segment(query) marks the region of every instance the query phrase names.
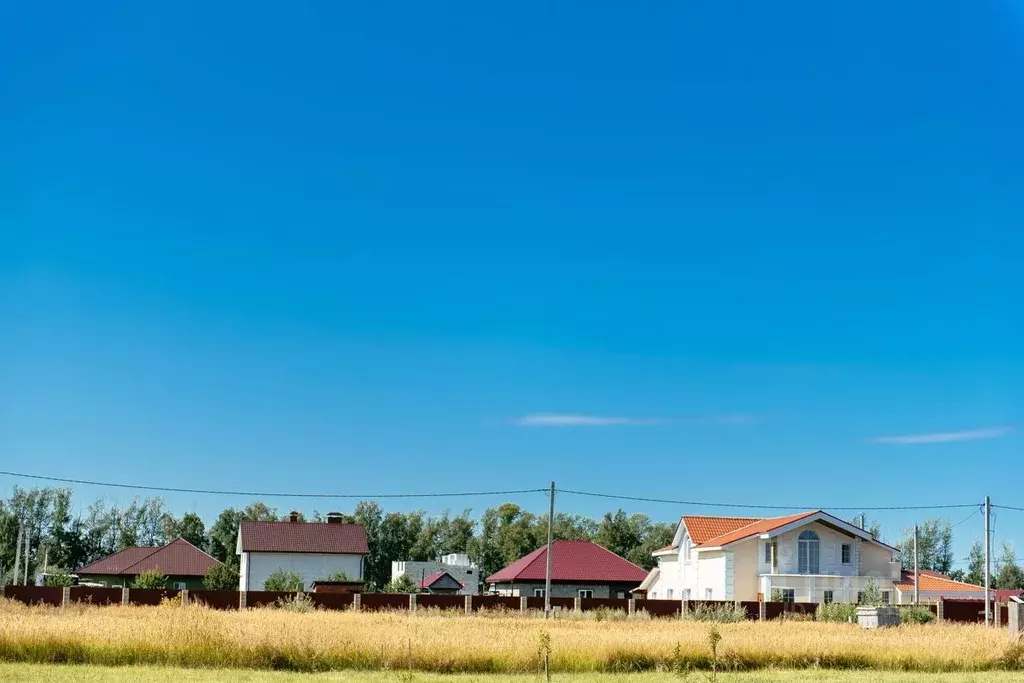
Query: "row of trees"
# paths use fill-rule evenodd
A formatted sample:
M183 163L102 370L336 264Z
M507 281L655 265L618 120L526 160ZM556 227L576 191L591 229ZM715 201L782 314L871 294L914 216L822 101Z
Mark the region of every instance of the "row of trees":
M209 528L195 512L176 517L159 498L136 499L124 507L98 500L79 516L71 515L71 489L49 488L26 490L15 487L11 496L0 501L0 559L5 583L12 579L20 527L28 535L30 576L46 568L75 569L132 545L157 546L182 537L225 563L224 578L237 577L238 557L235 553L239 522L284 520L288 516L261 502L223 510ZM369 548L363 576L371 588L383 589L390 581L392 560L429 561L448 553L467 552L485 577L546 543L548 516L533 514L510 502L486 510L476 519L469 510L430 516L421 511L387 513L374 501L360 501L347 519L364 525ZM555 539L590 539L646 569L655 564L650 552L671 542L676 524L654 521L644 514L628 514L621 510L596 518L557 512L551 533ZM918 542L919 566L972 583L983 583L983 557L980 542L973 545L965 570L956 566L950 521L932 518L921 523ZM1005 545L996 561L993 585L998 588L1024 588L1024 570L1019 566L1012 547ZM910 530L898 545L905 567L913 567L913 534ZM879 524L857 521L878 538L882 537ZM307 521L325 521L319 511L313 511Z

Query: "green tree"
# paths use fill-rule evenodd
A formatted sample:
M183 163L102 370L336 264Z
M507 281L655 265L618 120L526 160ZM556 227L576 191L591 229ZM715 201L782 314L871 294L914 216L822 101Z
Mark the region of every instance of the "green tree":
M995 589L1005 590L1024 589L1024 570L1018 565L1014 549L1011 544L1004 542L1002 546L1002 552L1000 558L996 564L997 568L994 584Z
M414 593L419 591L414 581L407 575L403 574L390 581L385 585L384 592L389 593Z
M657 560L652 556L652 552L671 544L677 526L667 523L654 522L649 524L640 545L629 551L625 557L631 562L645 569L649 570L657 565Z
M171 541L177 538L182 538L198 548L206 549L206 530L202 519L195 512L188 512L179 520L168 514L165 518L165 528L164 535L167 542Z
M302 577L299 573L289 570L279 568L265 578L263 589L269 591L299 591L304 588Z
M598 525L591 517L555 512L552 535L554 540L592 540L598 531ZM540 516L536 518L537 526L535 536L542 544L546 542L548 521L547 517Z
M480 523L481 532L479 537L474 538L469 550L470 557L478 564L483 578L495 572L508 564L538 548L546 542L546 538L540 539L537 532L540 527L533 513L525 512L515 503L506 503L497 507L485 510Z
M69 587L73 585L73 577L68 572L54 572L46 575L44 584L50 586Z
M344 582L352 581L353 580L347 572L343 570L339 570L334 572L328 576L321 579L321 581Z
M946 574L951 571L954 559L952 544L952 528L949 520L936 518L926 520L919 525L918 544L919 568L925 570L931 570ZM912 528L907 530L903 541L900 546L903 569L912 570L914 566L914 534Z
M964 580L968 583L975 585L984 585L984 570L985 558L982 543L976 540L972 544L969 554L968 561L968 568Z
M390 560L383 556L380 536L383 514L379 504L374 501L360 501L355 507L353 516L355 522L363 525L368 547L368 554L364 562L363 575L367 591L373 591L386 584L390 578Z
M204 577L203 582L204 588L208 590L239 590L239 571L231 565L221 563L211 566Z
M230 564L236 568L239 562L236 549L240 521L277 521L277 510L257 501L250 504L242 510L228 508L223 510L209 532L209 550L211 555L225 564Z
M157 568L154 569L142 572L138 574L132 584L131 588L146 589L162 589L167 587L167 577Z

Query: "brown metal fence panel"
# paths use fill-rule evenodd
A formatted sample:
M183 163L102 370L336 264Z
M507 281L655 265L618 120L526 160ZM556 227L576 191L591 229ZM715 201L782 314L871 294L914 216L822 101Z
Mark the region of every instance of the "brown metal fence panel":
M625 612L628 611L629 599L609 598L581 598L581 611L591 611L601 609L608 609L621 611Z
M565 611L575 609L575 599L568 597L559 597L551 596L550 602L552 609L559 609Z
M545 606L545 599L542 597L531 597L527 596L527 609L534 610L543 610Z
M765 602L765 617L769 620L780 618L784 612L787 603L779 602Z
M784 613L789 614L808 615L812 617L816 614L818 603L812 602L794 602L790 603L782 603L784 607Z
M521 607L520 598L512 596L483 595L473 596L472 603L472 607L474 611L499 609L519 611Z
M445 609L465 609L465 596L461 595L433 594L419 594L417 597L417 607Z
M1007 604L997 604L996 607L999 611L1000 618L999 623L1004 626L1008 624L1009 620L1009 608Z
M396 610L407 610L409 607L409 594L366 593L361 596L361 609L365 611Z
M44 586L9 585L4 588L4 597L30 605L42 605L61 606L63 602L63 587Z
M180 590L174 589L142 589L130 588L129 591L128 601L130 605L143 606L155 606L160 604L165 599L170 599L180 595Z
M651 616L678 616L680 611L681 603L677 600L647 599L636 599L636 611L645 611Z
M193 603L202 604L213 609L227 610L238 609L240 603L238 591L218 590L189 590L189 601Z
M308 594L314 605L320 608L334 610L343 610L351 608L354 603L354 595L350 593L319 593L316 592Z
M950 600L948 599L943 601L943 611L944 619L949 621L963 623L984 623L985 600Z
M246 608L274 607L279 599L286 599L294 597L297 593L286 591L248 591L246 594Z
M759 607L760 603L756 601L741 601L740 606L744 609L747 620L758 620L760 617L760 609Z
M120 604L122 599L122 588L116 588L94 587L88 586L73 586L70 590L70 598L72 602L81 602L99 605L113 605Z

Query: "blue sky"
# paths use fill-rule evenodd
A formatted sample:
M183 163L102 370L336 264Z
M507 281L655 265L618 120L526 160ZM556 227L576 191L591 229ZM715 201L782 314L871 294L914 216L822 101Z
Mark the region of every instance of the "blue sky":
M0 110L0 450L9 469L49 475L198 487L353 492L447 491L544 486L552 478L564 487L644 496L789 505L861 506L1019 500L1024 351L1021 312L1024 182L1023 9L1019 2L705 3L330 3L1 3ZM173 507L213 515L232 500L168 495ZM927 513L876 513L891 536ZM614 504L564 496L559 508L594 515ZM637 502L623 507L666 519L695 510ZM997 524L998 539L1011 539L1024 515L1004 510ZM977 520L958 528L959 551L981 532ZM537 493L519 500L540 512L545 500ZM120 494L82 487L79 498Z

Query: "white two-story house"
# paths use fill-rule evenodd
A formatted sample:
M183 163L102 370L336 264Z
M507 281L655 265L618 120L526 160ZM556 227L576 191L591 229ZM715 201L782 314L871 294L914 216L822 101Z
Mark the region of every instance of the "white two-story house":
M889 601L896 602L894 582L901 580L901 568L894 548L875 539L866 531L822 511L818 510L771 519L693 516L682 517L671 546L653 552L659 563L639 588L653 599L728 600L754 601L759 599L806 602L856 602L869 581L873 580Z

